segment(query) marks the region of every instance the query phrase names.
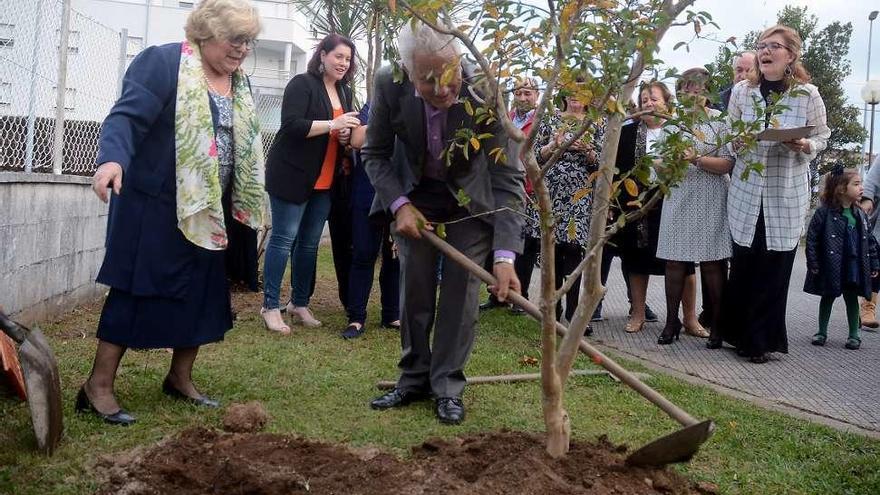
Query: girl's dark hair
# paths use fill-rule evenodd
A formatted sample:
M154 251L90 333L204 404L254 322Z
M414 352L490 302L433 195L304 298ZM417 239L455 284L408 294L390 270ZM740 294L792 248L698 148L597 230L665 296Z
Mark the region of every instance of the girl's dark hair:
M824 186L822 190L821 199L822 203L828 207L841 208L842 204L840 197L846 193L846 189L853 177L859 177L858 170L851 168L843 168L838 165L833 171L826 174L824 178Z
M340 81L344 84L349 83L353 78L356 71L356 49L354 43L349 39L338 34L330 34L318 43L312 56L307 65L307 72L318 77L324 77L319 68L321 64L321 52L328 53L335 49L338 45L343 44L349 47L351 51L351 59L349 69Z

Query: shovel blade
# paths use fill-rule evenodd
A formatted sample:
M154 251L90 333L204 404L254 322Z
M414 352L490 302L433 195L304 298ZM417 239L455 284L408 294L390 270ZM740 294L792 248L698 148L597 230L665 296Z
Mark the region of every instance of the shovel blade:
M671 434L659 438L645 445L628 456L626 460L627 465L643 467L660 467L674 463L687 462L696 454L700 447L711 435L714 430L714 423L709 419L678 430Z
M25 341L19 349L19 356L22 367L32 422L39 450L47 454L52 454L59 443L63 432L63 416L59 375L55 358L42 333L37 329L33 329L29 333Z

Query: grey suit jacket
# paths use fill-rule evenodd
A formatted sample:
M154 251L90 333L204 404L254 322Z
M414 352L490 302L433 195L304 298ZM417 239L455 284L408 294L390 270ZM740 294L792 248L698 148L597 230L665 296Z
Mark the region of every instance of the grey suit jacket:
M376 191L372 213L388 209L395 200L409 193L420 181L426 158L426 129L423 100L416 96L414 86L405 75L402 81L394 83L391 66L380 69L376 75L365 144L361 151L365 169ZM493 138L482 141L479 153L471 151L468 161L458 149L447 172L447 185L453 195L462 189L471 200L466 207L472 215L505 207L523 211L524 175L517 148L497 122L491 125L478 124L467 113L463 104L459 102L450 107L447 116L447 136L451 139L458 129L470 127L477 133L492 133ZM493 227L493 250L507 250L521 253L523 241L522 231L523 217L509 211L478 217ZM469 99L474 109L480 106L466 80L462 85L459 100ZM487 153L497 147L504 147L508 163L496 162ZM406 160L391 160L395 150L395 142L402 147Z

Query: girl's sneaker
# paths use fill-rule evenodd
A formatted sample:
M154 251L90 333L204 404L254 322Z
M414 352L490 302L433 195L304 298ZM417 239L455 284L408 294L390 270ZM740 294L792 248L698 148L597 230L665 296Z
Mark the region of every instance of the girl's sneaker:
M811 344L817 346L824 346L827 340L827 336L822 334L816 333L812 338Z
M845 348L851 350L857 350L860 348L860 344L861 342L860 338L853 337L849 337L851 338L848 338L845 344Z

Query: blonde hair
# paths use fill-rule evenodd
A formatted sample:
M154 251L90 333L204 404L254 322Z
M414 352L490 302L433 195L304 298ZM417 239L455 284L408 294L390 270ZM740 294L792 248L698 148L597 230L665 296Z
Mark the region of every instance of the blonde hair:
M186 38L192 43L197 44L213 38L214 39L229 41L241 37L253 39L258 35L261 29L259 15L257 11L248 0L202 0L188 17L185 27Z
M778 34L785 40L785 44L789 51L794 55L794 59L788 68L784 79L787 87L791 87L793 80L802 83L810 83L811 77L806 69L803 65L800 59L802 54L802 41L800 36L793 28L783 25L776 25L767 29L759 36L758 41L765 39L773 35ZM756 54L753 68L748 73L747 78L752 86L756 86L760 84L763 79L763 75L760 70L760 54Z

